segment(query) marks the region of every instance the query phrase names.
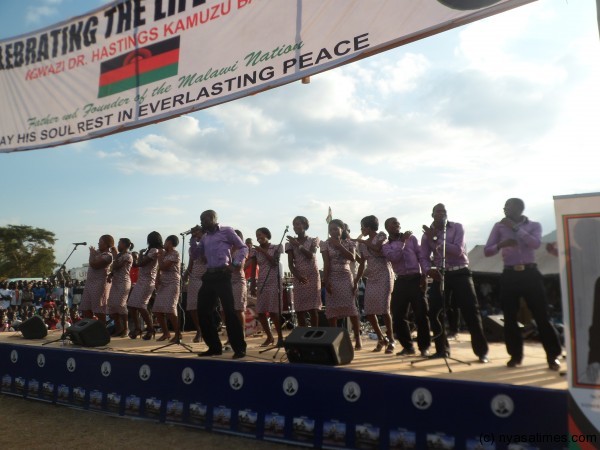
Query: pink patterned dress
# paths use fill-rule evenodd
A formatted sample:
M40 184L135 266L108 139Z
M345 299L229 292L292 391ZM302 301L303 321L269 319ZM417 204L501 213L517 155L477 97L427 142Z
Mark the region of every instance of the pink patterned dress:
M131 269L133 262L133 258L130 252L126 252L116 255L115 263L123 264L120 268L113 270L112 280L110 290L110 294L108 298L108 314L118 314L123 315L127 314L127 301L131 285L130 269Z
M360 244L360 254L365 259L368 270L367 276L368 280L365 291L364 310L366 315L388 314L390 310L391 293L393 289L394 277L393 271L390 262L382 255L378 255L373 252L364 244ZM380 232L371 239L372 244L379 242L385 243L387 237L384 232Z
M247 282L245 276L244 267L246 259L242 260L240 268L233 271L231 279L233 293L234 299L234 310L239 311L245 311L247 304ZM232 250L232 260L235 256L237 250Z
M309 258L297 247L293 246L287 242L285 248L286 253L293 252L294 264L296 271L307 279L307 283L301 284L295 276L293 280L294 303L295 311L299 312L303 312L322 308L321 299L321 284L315 251L320 246L320 241L318 237L312 238L306 237L305 241L300 246L310 251L312 256Z
M179 252L174 249L165 254L163 261L170 261L174 263L168 269L160 271L160 276L159 283L153 309L154 313L177 314L177 307L180 291L180 278L181 258Z
M349 317L358 315L358 311L353 290L354 280L350 267L351 262L347 259L334 247L329 245L329 240L321 242L321 253L328 253L329 257L330 267L329 280L332 293L327 293L326 302L326 318L336 318ZM356 246L353 241L342 241L342 245L349 251L354 252Z
M100 257L108 263L105 268L95 269L89 266L83 294L80 306L81 311L91 311L95 314L106 314L106 307L110 286L107 282L110 264L112 261L112 254L108 252L101 252Z
M256 313L265 313L269 312L278 313L280 309L280 303L279 296L282 291L282 280L280 276L280 285L278 290L278 266L271 266L267 260L265 255L253 248L250 252L249 257L256 257L257 265L259 269L259 274L257 282L257 296ZM276 252L282 253L283 249L281 245L276 245L270 244L268 251L269 255L274 256Z
M201 257L194 260L191 259L191 247L189 250L189 257L192 262L192 270L189 277L189 281L187 289L187 294L186 311L197 310L198 293L202 285L202 277L206 271L206 264Z
M133 308L146 309L149 301L154 291L157 272L158 270L157 265L158 250L152 247L145 255L153 260L144 266L139 267L138 279L133 289L128 301L128 306Z

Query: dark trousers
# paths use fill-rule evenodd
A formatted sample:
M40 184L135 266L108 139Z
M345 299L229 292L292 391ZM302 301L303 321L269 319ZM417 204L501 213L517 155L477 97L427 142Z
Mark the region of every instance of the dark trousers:
M431 344L430 325L428 315L428 304L425 295L420 286L421 277L420 273L413 276L399 276L394 283L394 288L392 293L391 308L396 334L399 341L404 348L413 348L408 318L409 305L412 308L417 328L417 341L419 350L425 350L429 348Z
M446 306L448 306L450 297L454 297L455 304L459 307L470 334L472 349L477 356L487 355L488 345L483 332L481 316L471 273L468 267L460 270L445 272L445 290ZM447 338L445 328L442 324L443 317L442 312L443 304L439 281L434 281L431 286L429 294L430 320L437 352L451 352Z
M523 357L523 338L518 325L517 316L520 305L520 297L524 299L537 325L539 333L548 361L553 361L561 352L560 340L555 329L548 319L547 304L542 275L535 267L521 271L504 270L500 278L500 299L504 314L504 331L507 350L510 356L520 361Z
M245 352L246 346L243 330L238 315L234 309L234 299L231 282L231 273L228 271L206 273L203 277L203 282L198 294L198 311L199 323L203 338L210 351L222 351L222 345L218 335L217 327L213 318L220 298L225 318L225 323L230 343L234 352Z

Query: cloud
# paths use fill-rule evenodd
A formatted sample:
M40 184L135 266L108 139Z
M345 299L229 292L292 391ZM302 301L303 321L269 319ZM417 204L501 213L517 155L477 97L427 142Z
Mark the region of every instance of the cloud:
M35 24L41 22L43 19L57 15L58 15L59 11L58 7L62 2L62 0L42 0L39 5L35 6L28 6L26 11L25 20L27 24Z

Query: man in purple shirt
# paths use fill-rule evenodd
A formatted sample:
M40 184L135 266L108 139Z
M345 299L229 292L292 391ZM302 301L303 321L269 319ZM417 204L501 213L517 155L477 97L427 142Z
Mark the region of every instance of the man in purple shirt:
M523 338L518 326L517 315L520 304L520 297L524 298L535 320L547 358L549 369L559 371L560 363L557 358L562 352L557 332L550 322L547 312L547 304L542 276L535 262L535 250L540 247L542 230L539 223L531 221L522 214L525 207L524 202L517 198L511 198L506 201L504 209L505 217L494 225L484 249L485 256L492 256L501 251L504 264L504 269L500 279L500 297L504 315L504 329L507 351L511 357L507 364L508 368L521 366L523 355Z
M408 310L411 305L417 328L417 344L422 356L430 356L429 349L431 344L430 325L428 315L428 306L425 294L426 284L426 274L420 270L424 264L423 259L418 241L411 231L401 232L400 222L394 216L385 220L385 227L390 239L382 247L382 253L391 264L396 275L391 304L395 333L404 349L396 354L403 357L416 354L413 344L408 321Z
M481 363L488 363L488 345L483 332L480 312L467 256L463 226L459 223L448 221L445 206L438 203L433 209L433 222L431 226L423 225L424 232L421 242L421 250L424 257L424 265L423 270L434 279L429 292L431 328L433 332L436 351L435 357L449 356L450 349L445 329L441 322L444 318L441 313L444 305L441 289L441 280L444 276L444 288L445 304L450 297L454 297L470 332L472 349ZM433 256L434 268L429 256ZM445 248L445 262L443 259ZM446 235L444 241L444 229Z
M200 240L194 238L190 241L192 260L201 256L207 261L207 269L202 278L203 282L198 294L198 310L199 322L203 337L208 347L208 351L200 352L199 356L222 355L222 346L215 323L211 320L220 298L225 317L225 323L227 328L229 340L234 351L233 359L244 358L246 350L246 346L242 324L234 308L234 299L231 281L231 275L234 270L239 270L242 262L248 255L248 248L231 227L220 226L217 221L217 213L211 209L202 213L200 217L202 230L206 233ZM233 259L231 251L233 247L238 250Z

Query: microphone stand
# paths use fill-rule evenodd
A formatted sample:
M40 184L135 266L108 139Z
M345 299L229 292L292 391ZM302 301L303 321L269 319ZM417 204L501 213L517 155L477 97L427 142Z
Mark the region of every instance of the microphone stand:
M180 290L179 294L178 307L182 313L183 320L180 329L179 335L175 341L150 350L150 352L154 352L174 345L178 345L182 347L186 350L191 353L195 353L191 346L181 341L181 336L185 330L185 311L182 304L183 298L183 274L181 274L180 279ZM182 237L181 265L179 269L181 273L184 264L185 258L185 236L189 233L179 233Z
M62 332L61 337L47 342L42 343L42 346L50 344L56 342L61 341L64 346L67 338L66 327L66 319L65 319L67 300L68 295L65 289L65 277L61 273L61 287L63 292L64 300L61 305L61 322ZM66 270L66 264L74 252L80 244L77 243L72 250L63 263L60 267L59 272L64 267Z
M281 276L279 264L280 262L280 253L279 250L276 254L277 279L278 301L278 307L279 321L280 329L283 330L282 317L282 303L281 280ZM283 346L278 340L275 345L258 352L261 354L271 350L276 349L273 359L277 359L276 358L279 352ZM263 291L268 279L271 272L273 266L270 265L266 275L262 287L261 285L260 294ZM281 248L284 239L289 230L289 226L286 226L282 236L279 244L278 249Z
M448 219L444 219L443 232L443 239L442 252L441 267L437 267L441 275L440 282L440 292L442 300L442 307L436 319L440 325L441 330L439 334L433 338L434 340L441 337L447 341L446 334L446 305L445 286L446 252L447 221ZM451 357L444 350L442 357L448 369L449 373L453 373L448 361L449 360L462 364L471 366L471 363ZM411 362L411 366L417 363L433 359L437 359L436 355L424 358Z

